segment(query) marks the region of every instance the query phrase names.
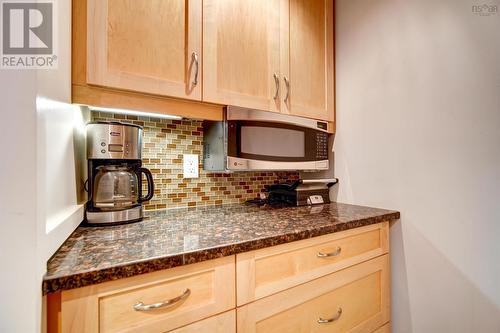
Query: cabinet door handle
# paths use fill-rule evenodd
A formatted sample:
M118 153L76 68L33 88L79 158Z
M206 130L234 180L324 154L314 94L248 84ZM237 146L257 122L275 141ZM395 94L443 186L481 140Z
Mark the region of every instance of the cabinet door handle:
M331 318L325 319L324 319L320 317L317 322L319 324L325 324L330 323L336 321L341 317L342 313L342 309L340 306L335 316Z
M150 304L144 304L144 303L140 301L132 306L135 311L148 311L160 308L163 308L172 306L186 299L191 293L190 289L186 289L183 293L183 294L177 297L162 302Z
M285 76L283 77L287 91L286 89L286 95L284 99L285 104L288 103L290 90L290 83L287 77Z
M274 72L273 76L275 83L276 91L275 89L275 94L273 98L275 101L278 98L279 94L279 78L277 74L275 73Z
M192 55L191 60L193 64L194 61L195 69L195 73L193 83L192 81L193 86L196 86L198 83L199 64L198 56L196 52L193 52Z
M337 247L337 248L334 252L326 253L318 252L317 257L323 258L332 257L338 256L341 252L341 247Z

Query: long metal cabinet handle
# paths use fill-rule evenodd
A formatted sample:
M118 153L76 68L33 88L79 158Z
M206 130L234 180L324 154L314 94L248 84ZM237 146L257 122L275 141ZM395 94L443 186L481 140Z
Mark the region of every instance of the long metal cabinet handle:
M285 105L288 101L290 92L290 83L287 77L285 75L283 78L285 83L286 89L287 87L286 95L284 99Z
M338 256L341 252L341 247L337 247L337 248L334 252L326 253L318 252L317 257L323 258L330 257Z
M149 311L155 309L169 307L174 305L187 298L191 293L190 289L186 289L183 293L183 294L177 297L162 302L150 304L144 304L144 303L140 301L137 303L133 305L134 310L137 311Z
M194 79L192 83L195 87L198 83L198 79L199 67L199 63L198 56L196 52L193 52L192 55L192 62L194 62L195 66L195 74Z
M337 320L341 317L342 313L342 309L340 306L339 308L336 315L333 317L332 318L324 319L320 317L317 322L319 324L325 324L333 322Z
M275 73L274 72L273 76L275 83L276 88L274 97L273 98L275 101L278 97L279 95L279 78L277 74Z

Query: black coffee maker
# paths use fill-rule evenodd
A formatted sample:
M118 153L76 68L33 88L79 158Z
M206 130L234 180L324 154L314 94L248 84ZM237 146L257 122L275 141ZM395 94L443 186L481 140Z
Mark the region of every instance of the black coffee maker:
M116 122L92 122L87 124L87 143L88 177L87 183L88 199L85 212L85 221L87 225L108 225L135 222L143 219L143 210L142 203L151 199L154 193L154 187L153 178L150 170L142 167L141 155L142 139L142 127L135 125L124 124ZM148 193L143 197L142 192L142 175L146 176L148 187Z

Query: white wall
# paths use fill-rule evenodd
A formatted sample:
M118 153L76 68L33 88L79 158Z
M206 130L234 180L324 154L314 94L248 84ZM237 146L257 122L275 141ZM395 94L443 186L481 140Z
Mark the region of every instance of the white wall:
M37 268L35 253L37 236L36 231L36 142L35 138L36 124L35 108L36 78L34 72L0 71L0 150L2 154L0 174L0 332L35 332L38 318L39 294L40 286L35 283Z
M83 219L83 197L81 192L84 167L83 125L89 115L70 104L71 64L71 0L57 1L56 21L59 67L55 70L0 70L0 117L1 121L0 138L0 150L3 156L0 171L0 266L2 270L0 277L0 332L39 332L44 330L44 320L42 313L41 283L47 260Z
M472 5L484 3L468 0L336 0L336 32L337 132L335 146L335 171L340 180L338 201L397 209L401 211L402 219L391 227L392 267L392 308L393 330L397 333L421 332L425 333L500 332L500 25L500 15L478 16L472 13ZM492 0L485 3L500 6L500 0Z

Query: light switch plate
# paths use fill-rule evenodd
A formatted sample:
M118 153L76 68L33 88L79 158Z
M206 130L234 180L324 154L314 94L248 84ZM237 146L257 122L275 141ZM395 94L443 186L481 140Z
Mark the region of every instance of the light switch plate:
M183 157L183 177L186 178L198 178L199 176L199 172L198 155L194 154L184 154Z

